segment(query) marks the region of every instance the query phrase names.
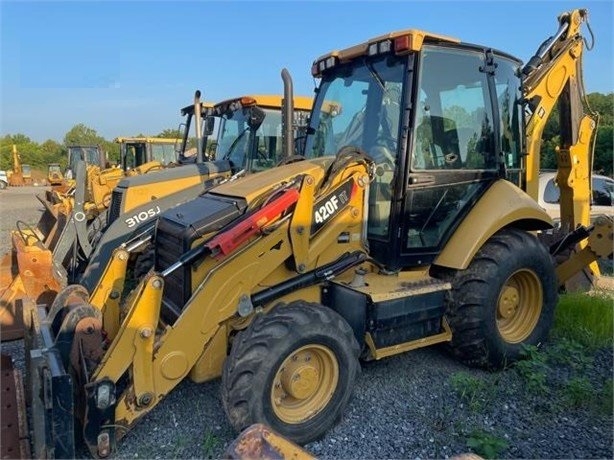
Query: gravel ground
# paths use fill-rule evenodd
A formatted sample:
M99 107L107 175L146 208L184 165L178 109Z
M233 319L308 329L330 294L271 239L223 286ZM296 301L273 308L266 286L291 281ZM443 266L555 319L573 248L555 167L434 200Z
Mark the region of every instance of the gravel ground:
M610 400L614 361L612 350L600 350L578 370L578 366L567 364L550 365L540 393L530 390L532 381L513 369L492 373L467 368L453 359L441 347L433 347L362 365L362 372L356 382L354 394L340 423L321 440L305 446L312 454L323 459L368 458L447 458L468 451L467 441L472 437L486 441L488 434L507 445L498 452L499 458L614 458L613 441L614 423L610 405L601 406L590 403L590 397L576 405L567 403L563 396L571 378L585 377L593 390L591 396L601 393L604 385L610 387ZM226 420L219 396L220 381L201 384L184 381L134 427L119 444L115 458L219 458L236 435ZM10 247L8 232L17 218L34 224L40 213L40 205L33 196L33 186L0 191L1 230L0 253L5 253ZM23 342L17 341L1 344L2 351L11 353L18 367L23 367ZM470 378L472 383L463 388L476 391L465 398L453 383L461 377ZM87 457L86 452L80 452L79 457Z

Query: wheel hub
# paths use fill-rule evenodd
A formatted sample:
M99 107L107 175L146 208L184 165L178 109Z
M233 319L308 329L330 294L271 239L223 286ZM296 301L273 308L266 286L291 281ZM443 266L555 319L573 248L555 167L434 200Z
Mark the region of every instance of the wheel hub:
M497 305L497 328L503 339L509 343L520 343L531 335L539 320L541 314L543 299L543 289L538 276L530 269L521 269L511 275L501 288Z
M291 366L291 369L286 368L281 375L281 381L283 389L291 396L298 399L303 399L307 398L313 394L317 388L317 384L319 380L319 373L317 369L311 365L305 363L301 363L295 366Z
M503 318L507 319L514 316L518 307L519 303L519 294L518 290L514 287L510 286L506 286L503 290L499 302L499 315Z
M307 345L295 351L288 356L281 365L275 376L271 393L271 399L274 411L280 419L287 423L301 423L323 410L329 402L333 395L339 379L339 367L333 352L325 346L319 345Z

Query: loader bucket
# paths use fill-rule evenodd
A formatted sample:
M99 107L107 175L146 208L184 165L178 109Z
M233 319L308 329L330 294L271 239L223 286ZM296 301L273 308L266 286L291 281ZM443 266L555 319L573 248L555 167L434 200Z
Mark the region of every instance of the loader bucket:
M15 340L23 337L23 319L20 299L26 294L19 273L14 272L16 265L13 261L14 257L14 253L10 253L3 256L0 262L0 337L1 341Z
M11 253L4 256L0 262L0 337L2 341L18 339L23 336L22 306L25 298L30 298L36 303L51 303L61 288L61 284L54 275L53 268L53 254L37 238L29 238L22 232L15 231L12 235L13 249Z

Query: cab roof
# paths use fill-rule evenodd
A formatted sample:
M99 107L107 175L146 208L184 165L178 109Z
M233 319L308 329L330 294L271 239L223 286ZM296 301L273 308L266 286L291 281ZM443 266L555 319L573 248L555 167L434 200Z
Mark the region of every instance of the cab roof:
M232 102L246 100L249 98L253 99L256 105L265 108L281 109L283 97L282 95L247 95L222 101L216 104L215 107L226 105ZM300 110L311 110L313 103L313 98L304 96L294 96L294 108Z
M521 62L519 59L507 53L487 47L463 42L457 38L416 29L407 29L405 30L397 31L375 37L364 42L341 50L335 50L316 59L313 63L311 72L314 77L320 77L322 73L338 64L343 64L361 56L367 56L385 53L392 53L399 55L420 51L424 43L445 43L462 46L468 49L490 49L495 53Z
M169 138L147 137L118 137L114 139L114 143L141 143L164 144L173 144L176 142L176 138Z
M273 109L281 109L283 97L282 95L246 95L228 99L214 104L209 102L202 103L203 113L215 114L216 112L225 111L224 107L228 107L235 104L239 104L243 107L253 105L258 105L259 107ZM297 110L310 111L313 104L313 98L305 96L298 96L294 95L294 108ZM194 109L192 104L181 109L181 114L185 115L189 113L193 113ZM213 109L211 110L204 110L206 109Z
M419 51L424 41L448 42L457 44L461 42L460 39L449 36L431 33L426 31L415 29L405 29L407 30L395 31L370 39L363 43L340 50L335 50L318 58L313 62L319 62L325 60L330 57L336 57L341 63L351 60L356 57L368 54L370 45L375 44L389 40L393 42L398 39L400 40L406 37L407 43L407 51Z

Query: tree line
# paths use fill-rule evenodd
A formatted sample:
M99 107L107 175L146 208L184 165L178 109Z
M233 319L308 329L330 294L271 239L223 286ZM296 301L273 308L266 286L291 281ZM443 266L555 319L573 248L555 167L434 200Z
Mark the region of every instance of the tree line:
M106 152L108 160L112 163L119 163L120 145L112 140L108 140L98 134L96 130L80 123L71 128L65 135L62 142L50 139L39 144L23 134L8 134L0 139L0 170L11 170L13 165L12 146L16 145L23 164L29 164L32 168L46 171L48 165L52 163L59 163L62 168L66 167L68 146L73 145L99 145ZM147 136L143 134L139 134L133 137L145 137L176 138L180 137L179 129L166 129L153 136Z
M35 169L46 170L49 163L59 163L64 168L66 164L67 150L68 145L100 145L107 155L110 162L119 162L119 145L112 140L108 140L99 135L96 130L80 123L71 128L65 135L61 143L50 138L42 143L37 143L24 134L8 134L0 139L0 170L12 170L12 145L16 144L22 163L31 165ZM588 104L591 109L599 114L598 127L595 144L593 170L601 174L612 176L613 172L614 146L614 93L592 93L587 95ZM556 169L555 147L560 144L558 108L555 108L546 125L542 138L541 165L542 169ZM152 137L175 138L180 136L179 129L166 129ZM134 137L146 137L141 134Z

